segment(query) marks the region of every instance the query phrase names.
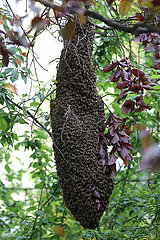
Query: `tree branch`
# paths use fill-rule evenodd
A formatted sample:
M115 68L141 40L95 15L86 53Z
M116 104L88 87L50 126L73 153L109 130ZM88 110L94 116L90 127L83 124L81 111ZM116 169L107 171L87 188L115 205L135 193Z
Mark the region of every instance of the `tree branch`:
M137 35L137 34L144 33L151 33L153 32L160 33L160 30L156 27L155 26L150 24L146 24L145 22L136 24L132 27L129 26L125 24L121 24L117 22L110 19L105 18L104 16L96 12L88 10L87 9L84 13L85 16L89 16L95 19L99 20L109 26L113 28L119 30L123 30L121 31L125 32Z
M35 115L32 115L29 111L25 109L29 117L31 117L37 125L43 129L48 133L52 140L53 144L57 149L65 161L68 162L65 158L63 154L59 148L57 146L55 142L54 137L52 133L53 132L51 132L40 122L33 116ZM18 108L22 110L23 112L24 108L20 106L20 105L16 103L11 99L8 97L6 97L6 99L16 106Z
M47 132L52 139L53 141L53 136L51 132L40 122L35 118L36 117L32 115L29 111L25 109L28 115L30 117L34 120L34 123L35 121L38 125L39 126ZM24 109L23 107L13 101L13 100L8 97L6 97L6 99L16 106L18 108L23 111Z
M49 2L45 0L35 0L35 2L38 2L42 4L46 7L48 7L54 9L56 11L61 11L62 12L64 10L63 7L59 6L56 4Z
M84 13L84 15L99 20L104 23L108 26L118 30L120 30L124 32L134 34L132 35L137 35L143 33L151 33L155 32L156 33L160 33L160 31L156 26L151 24L148 24L145 22L133 24L135 25L131 27L126 24L122 24L112 20L105 17L101 14L97 12L88 10L86 9L87 10L82 9ZM75 10L70 7L65 8L52 3L45 0L35 0L35 1L40 3L47 7L51 8L57 11L64 12L64 14L67 10L67 13L76 14L76 8Z

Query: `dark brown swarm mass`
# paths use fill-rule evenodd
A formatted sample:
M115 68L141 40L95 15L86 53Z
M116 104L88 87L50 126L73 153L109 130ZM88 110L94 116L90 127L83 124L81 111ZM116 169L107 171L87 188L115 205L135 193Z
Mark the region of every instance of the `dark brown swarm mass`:
M113 189L113 181L110 176L110 170L104 167L104 161L101 156L98 141L99 136L105 131L104 103L97 92L96 85L96 73L92 61L93 42L94 38L93 27L91 23L87 23L82 26L76 22L74 36L71 41L67 42L61 54L57 75L57 83L56 98L51 101L51 116L52 128L54 139L54 148L57 171L59 177L59 181L63 192L63 198L66 205L73 215L80 223L84 228L95 229L99 224L100 219L106 208L106 206Z

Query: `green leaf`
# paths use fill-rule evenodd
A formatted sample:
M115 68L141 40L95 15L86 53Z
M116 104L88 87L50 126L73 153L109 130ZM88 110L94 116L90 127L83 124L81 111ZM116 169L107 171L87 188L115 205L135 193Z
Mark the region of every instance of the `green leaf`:
M24 59L22 55L21 57L20 54L18 57L21 62L24 63Z
M10 78L13 83L15 81L18 80L18 76L19 76L18 70L14 70L11 75Z
M158 86L153 86L152 89L156 90L160 90L160 85L156 85Z
M16 121L21 124L25 124L25 123L24 119L20 118Z
M29 104L31 105L30 106L36 107L40 105L39 104L38 102L33 102Z
M8 32L10 29L8 26L7 22L3 20L2 19L3 25L3 26L6 32Z
M127 100L131 100L136 98L140 96L140 94L132 94L131 96L127 97Z
M117 114L122 114L122 110L120 108L118 103L113 102L112 105L113 108Z
M41 217L45 216L44 215L44 212L40 210L37 210L36 213L38 215Z
M6 69L5 70L6 75L7 74L9 73L14 69L12 68L8 68Z
M9 173L11 172L11 169L7 163L5 166L6 171Z
M151 79L160 79L160 75L153 75L148 77Z
M18 50L21 55L22 55L22 51L19 47L17 50Z
M0 118L0 129L4 131L6 130L8 126L7 122L4 118Z
M17 48L15 47L11 47L7 50L13 55L17 52Z
M5 159L8 160L9 160L10 156L10 153L6 153L5 155Z
M144 201L142 199L138 198L134 198L135 200L142 203Z
M24 81L25 85L27 82L27 77L25 73L21 71L21 77Z
M52 80L52 82L56 84L58 82L56 80Z
M45 224L49 224L50 225L48 222L48 219L46 218L44 218L40 221Z
M26 68L27 67L22 67L23 70L29 74L30 73L31 73L30 69Z
M144 212L139 212L138 215L139 219L140 218L146 215L146 213Z

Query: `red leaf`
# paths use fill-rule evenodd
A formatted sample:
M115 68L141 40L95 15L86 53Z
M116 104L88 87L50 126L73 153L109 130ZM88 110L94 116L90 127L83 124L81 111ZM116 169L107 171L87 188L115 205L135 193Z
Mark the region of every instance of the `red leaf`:
M128 166L129 160L128 159L124 159L124 162L125 166Z
M145 74L141 71L137 69L131 69L131 71L133 74L135 76L141 79L142 80L146 79L146 78Z
M136 13L136 17L139 22L143 22L144 20L144 16L140 13Z
M127 97L127 94L126 94L128 90L124 90L126 91L121 92L118 98L117 102L119 103L120 100Z
M141 112L145 110L147 108L144 106L140 106L137 110L136 108L136 112Z
M134 101L130 100L129 100L125 101L126 102L122 105L121 109L123 113L128 114L128 113L133 111L134 109L134 105L135 105Z
M145 108L150 109L150 107L148 105L147 106L143 100L143 96L139 96L141 97L136 97L136 106L140 106L140 108L135 111L140 112L144 110Z
M102 159L105 159L106 152L104 148L103 147L102 143L100 143L99 150L99 154L101 155Z
M112 171L111 174L111 178L114 179L117 173L116 168L116 164L114 164L110 166Z
M104 67L103 70L104 73L107 73L113 70L118 64L117 62L112 62L112 64L110 64Z
M113 144L117 143L119 141L119 137L117 133L116 132L111 142Z
M134 151L134 149L133 149L131 144L129 142L127 145L126 143L126 148L132 151Z
M111 136L114 136L115 135L115 131L114 128L111 128L109 132Z
M115 153L112 153L111 157L108 162L108 165L112 165L115 164L115 163L117 159L117 155L116 157Z
M130 140L126 137L120 137L120 140L124 143L128 143L129 141Z
M130 138L124 131L120 131L117 133L121 136L125 137ZM125 125L125 126L129 127L130 126Z
M159 70L160 70L160 61L156 60L154 63L154 69Z
M125 70L121 69L121 77L122 81L127 81L128 79L128 74Z
M127 81L123 81L125 82L119 82L116 87L117 89L121 89L126 88L129 84L129 82Z
M155 59L159 59L160 57L160 50L158 50L155 55Z
M127 64L127 62L128 58L126 57L120 60L121 63L126 63ZM126 65L126 66L127 66L128 65Z
M131 128L130 126L125 125L124 128L124 130L128 136L132 133Z
M9 57L8 50L6 49L4 49L2 53L2 64L3 62L4 66L8 66L9 62Z
M111 6L115 0L107 0L108 5Z
M111 82L115 82L119 81L121 72L121 69L118 67L115 73L114 73L110 76L110 80Z
M138 84L135 84L129 89L137 93L140 92L138 91L144 89L141 87L140 86L139 82Z
M33 18L31 23L32 27L36 27L38 31L42 30L45 26L47 24L47 20L46 20L39 16L37 16Z
M120 156L123 160L126 159L130 158L129 157L128 153L129 155L129 153L127 148L123 146L122 145L122 149L121 147L117 149L117 151Z

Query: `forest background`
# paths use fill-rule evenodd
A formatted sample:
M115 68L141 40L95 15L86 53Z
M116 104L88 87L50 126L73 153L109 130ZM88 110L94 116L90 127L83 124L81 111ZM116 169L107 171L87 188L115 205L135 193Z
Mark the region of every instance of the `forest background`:
M1 69L0 76L0 142L1 146L0 157L0 172L1 176L0 183L0 239L75 239L160 239L160 195L159 180L160 156L158 144L159 140L159 115L160 109L159 88L160 70L159 17L160 5L157 0L149 1L132 1L128 0L114 1L76 1L81 5L75 6L74 1L59 1L55 4L51 1L29 1L21 0L11 4L10 1L4 0L0 7L0 65ZM117 135L111 137L106 129L106 140L108 144L108 155L112 154L112 149L117 149L110 165L116 165L117 172L113 171L115 184L109 203L98 228L94 230L84 229L73 217L64 204L61 190L58 181L53 153L49 109L50 99L55 98L56 86L56 74L55 67L59 59L53 52L48 47L53 38L53 49L61 49L63 40L68 41L74 34L73 28L74 22L71 18L76 15L81 25L85 24L87 15L92 17L95 27L95 40L93 56L93 62L97 71L97 88L105 103L105 111L106 119L112 116L117 125L117 132L123 129L126 135L119 139ZM25 1L25 15L18 16L11 6L17 6ZM45 52L49 62L38 57ZM121 140L122 151L118 150L117 143ZM39 39L43 39L45 51L43 50ZM111 123L107 122L109 127Z

